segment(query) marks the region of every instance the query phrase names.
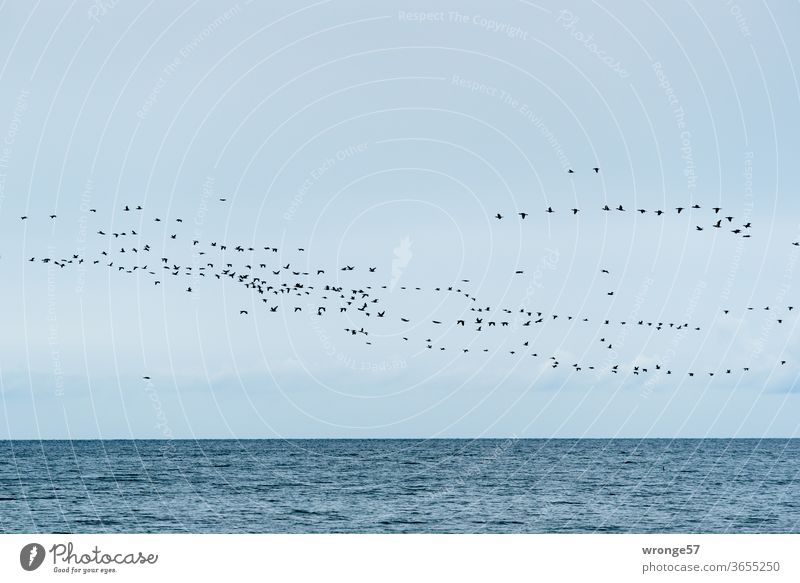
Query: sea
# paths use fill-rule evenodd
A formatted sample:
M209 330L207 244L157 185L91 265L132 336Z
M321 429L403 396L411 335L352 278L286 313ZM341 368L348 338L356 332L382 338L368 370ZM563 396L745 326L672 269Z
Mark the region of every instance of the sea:
M740 533L800 533L800 439L508 439L463 440L248 440L0 441L0 533Z

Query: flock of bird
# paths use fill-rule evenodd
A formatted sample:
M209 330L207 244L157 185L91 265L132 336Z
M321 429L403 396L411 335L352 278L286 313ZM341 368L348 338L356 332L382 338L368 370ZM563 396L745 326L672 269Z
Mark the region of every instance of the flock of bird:
M710 228L722 229L731 226L735 227L729 231L736 235L740 235L744 238L750 238L751 234L747 231L752 227L752 223L749 221L739 226L733 224L734 216L721 216L715 221L710 224ZM621 203L613 208L606 204L598 209L605 212L627 212ZM658 217L663 215L667 212L660 209L649 211L643 208L639 208L634 211L643 214L650 213ZM523 221L529 217L532 213L523 211L516 213ZM548 214L552 214L558 212L549 206L541 212ZM494 218L500 221L508 217L497 211ZM578 208L570 208L567 212L572 213L572 217L582 211ZM676 214L680 214L688 207L675 207ZM717 216L721 210L722 212L722 207L713 207L712 209ZM703 231L706 227L695 224L695 231ZM700 204L693 204L689 209L701 209Z
M175 228L164 230L164 242L184 240L193 257L192 264L172 259L165 253L154 253L151 243L142 242L135 228L117 229L98 227L96 234L105 244L105 248L92 256L73 253L65 257L29 257L29 262L51 263L59 268L84 264L102 266L119 273L143 275L151 279L153 285L161 285L167 277L187 279L185 293L197 293L197 283L202 278L233 282L255 294L253 305L260 306L267 314L285 311L291 314L303 313L314 319L332 312L345 314L350 324L342 330L347 336L361 338L367 346L373 343L369 323L378 319L395 322L399 329L395 335L421 351L454 351L464 353L496 353L502 351L511 356L540 358L551 368L564 366L556 355L541 357L531 337L515 339L513 347L502 341L503 349L478 346L481 336L493 329L507 329L520 335L539 326L561 321L599 326L595 338L604 350L613 351L615 346L610 334L602 331L617 326L636 326L651 330L700 331L702 327L682 321L665 321L657 319L614 320L583 314L551 313L522 306L487 306L466 289L471 280L432 287L396 286L401 291L434 292L461 296L466 302L460 316L450 319L441 318L417 321L411 314L393 312L391 307L385 307L380 291L391 287L386 284L378 285L382 276L377 266L342 265L335 271L371 278L356 285L345 285L322 268L308 270L292 265L304 248L293 249L288 253L279 253L278 246L268 245L258 248L240 243L205 241L186 236L181 230L182 218L150 217L154 223L175 224ZM653 373L672 375L673 371L664 364L654 363L649 366L614 363L608 359L604 365L571 363L572 371L596 370L614 374L624 371L634 375ZM473 333L458 346L444 346L430 332L411 337L418 324L452 332L460 329ZM144 213L143 206L127 204L122 209L122 213ZM734 370L749 371L749 366L696 374L733 374ZM782 324L786 317L779 309L772 309L777 324ZM734 216L721 216L711 227L721 228L722 220L732 223ZM246 306L238 310L238 316L248 316L254 307ZM732 232L738 234L752 226L748 222ZM603 275L611 278L610 269L601 269ZM522 220L526 220L530 213L518 212ZM699 204L691 204L690 210L701 209ZM723 208L713 207L714 214L718 215ZM581 209L571 208L572 215L577 215ZM514 275L523 275L525 270L515 270ZM660 216L665 212L657 209L653 214ZM50 214L49 220L57 220L57 214ZM686 207L675 207L679 215ZM625 212L620 204L615 212ZM601 210L612 212L607 204ZM791 312L794 306L787 306L785 312ZM687 375L693 377L696 372L688 370ZM556 213L551 206L545 213ZM613 288L605 295L614 296ZM637 208L642 215L649 211ZM499 212L496 219L505 219Z
M705 226L695 225L695 231L704 231L708 227L718 229L733 227L729 229L731 233L747 238L752 237L748 230L752 228L752 223L748 221L740 225L734 225L734 216L720 214L724 208L717 206L712 208L716 220ZM668 213L668 209L660 209L650 210L643 208L637 208L633 211L642 215L649 213L658 217ZM700 204L694 203L687 206L674 207L675 214L679 215L684 211L689 212L703 208ZM607 212L628 212L621 203L611 207L605 204L596 210ZM562 211L572 216L578 215L583 210L575 207ZM527 211L517 211L516 215L523 221L533 214ZM549 215L561 212L554 210L551 205L541 211ZM508 215L500 211L495 214L494 218L498 220L506 219ZM600 172L600 167L595 167L591 170L596 174ZM568 174L575 174L574 170L568 169ZM794 246L800 246L800 242L794 242Z

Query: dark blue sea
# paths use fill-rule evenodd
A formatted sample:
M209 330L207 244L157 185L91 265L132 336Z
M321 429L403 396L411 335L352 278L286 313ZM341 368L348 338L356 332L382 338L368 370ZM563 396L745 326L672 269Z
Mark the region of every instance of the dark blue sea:
M0 531L7 533L206 533L644 533L648 532L707 533L800 533L800 440L499 440L386 440L20 441L0 441Z

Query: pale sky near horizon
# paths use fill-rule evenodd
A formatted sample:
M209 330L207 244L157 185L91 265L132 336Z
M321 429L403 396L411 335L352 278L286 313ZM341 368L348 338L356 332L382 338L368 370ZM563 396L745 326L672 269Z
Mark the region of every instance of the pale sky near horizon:
M797 435L800 299L796 278L799 234L800 81L794 68L800 49L792 24L800 21L800 5L750 2L606 3L462 2L171 3L75 2L57 8L13 0L0 5L0 346L0 438L317 437L763 437ZM179 265L267 263L327 274L316 283L376 288L387 318L332 313L315 318L311 299L270 314L255 294L230 280L162 276L160 286L142 272L127 274L92 262L105 249L121 265L147 243L153 248L135 260L161 272L161 256ZM515 326L481 331L453 325L475 304L559 314L533 330ZM632 326L637 321L692 322L689 331ZM37 260L75 254L88 260L61 268ZM372 346L343 332L348 324L370 328ZM459 285L479 301L433 290ZM621 375L586 370L609 362L620 364ZM205 247L212 241L230 245L225 260ZM749 221L751 239L730 233ZM655 363L674 371L670 377L653 375ZM261 250L251 255L230 251L239 244ZM425 350L428 336L448 351ZM132 229L123 242L107 235Z

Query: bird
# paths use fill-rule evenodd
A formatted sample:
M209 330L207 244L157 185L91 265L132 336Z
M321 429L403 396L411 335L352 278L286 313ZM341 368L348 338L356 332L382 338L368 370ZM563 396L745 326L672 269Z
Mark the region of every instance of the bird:
M682 207L676 207L677 213L680 214L684 208Z
M548 213L552 213L555 211L551 208L553 207L548 207L546 211Z
M580 210L576 208L572 208L571 210L573 213L573 215L577 214L579 211Z
M518 212L519 216L524 220L528 215L528 213L524 212Z
M504 217L499 213L498 212L495 216L498 220L502 219Z
M599 173L599 167L594 167L593 170L595 173Z

